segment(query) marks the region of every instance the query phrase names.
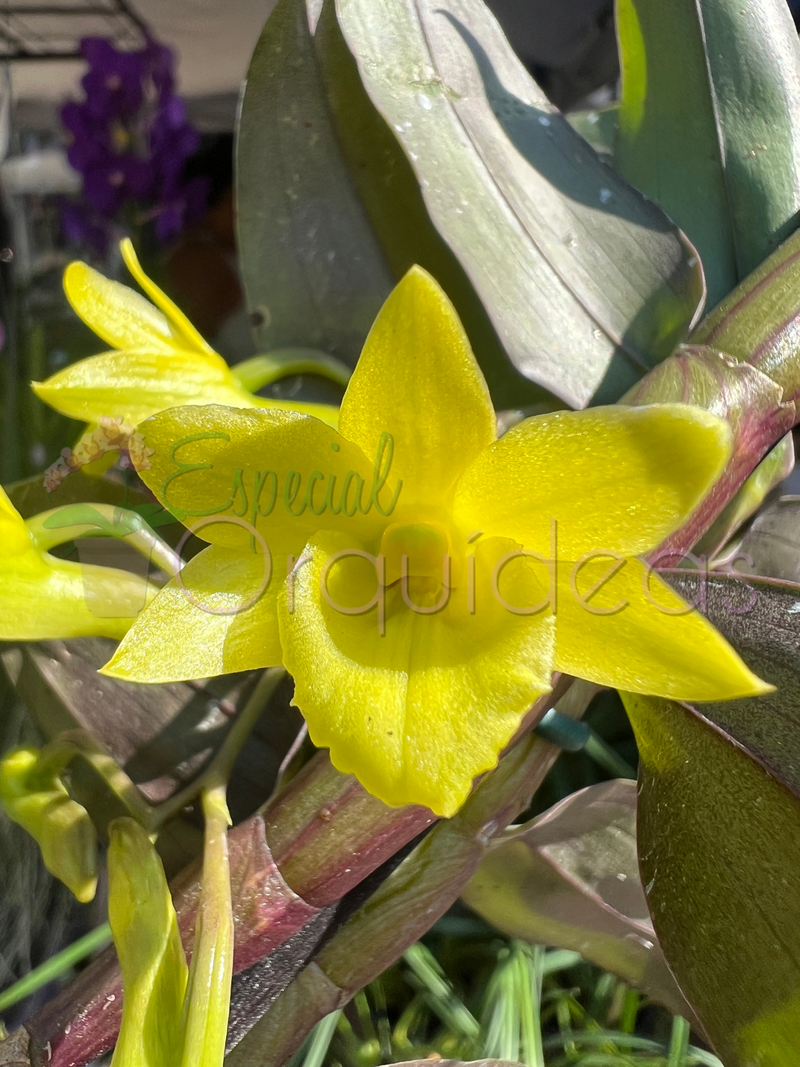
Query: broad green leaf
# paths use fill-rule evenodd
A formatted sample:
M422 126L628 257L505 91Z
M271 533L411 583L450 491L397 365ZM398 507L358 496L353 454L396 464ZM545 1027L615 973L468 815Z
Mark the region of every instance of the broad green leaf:
M518 405L536 398L535 381L576 407L598 398L614 399L683 337L702 297L702 277L693 251L663 214L606 167L549 103L517 59L482 0L451 0L447 4L357 0L325 1L311 39L302 0L281 0L266 26L251 69L243 110L239 144L240 243L250 308L261 322L259 344L311 344L353 359L382 297L411 264L418 261L442 282L467 326L498 406Z
M482 0L336 0L339 22L372 102L395 132L417 176L430 217L469 275L515 366L574 406L585 406L605 381L605 395L619 395L620 384L667 355L695 313L700 278L690 250L660 212L605 167L546 98L516 56Z
M800 845L800 799L789 787L696 709L656 698L628 695L624 696L641 751L638 832L641 870L658 939L676 978L726 1067L787 1067L800 1059L800 881L797 862Z
M741 745L800 796L800 660L797 653L800 646L800 586L779 580L711 573L707 575L681 571L669 575L670 582L687 601L697 607L733 645L751 668L776 687L775 691L754 699L743 699L698 705L701 714Z
M739 547L739 558L736 569L763 576L783 579L800 584L800 496L787 496L771 504L759 514L745 535Z
M618 0L616 9L622 71L622 95L614 160L618 171L660 205L682 227L701 253L709 289L709 306L714 306L794 229L800 204L800 170L796 162L800 145L800 47L786 0L668 0Z
M288 346L321 348L354 364L366 334L393 281L381 248L366 218L338 146L328 109L303 0L281 0L267 21L248 70L237 134L237 193L238 239L248 307L254 318L260 349Z
M623 695L641 751L638 829L640 862L652 917L663 951L683 991L727 1067L786 1067L800 1055L800 938L796 916L800 913L800 882L796 873L800 834L800 674L797 651L800 640L800 585L761 579L675 572L670 579L687 600L697 604L757 671L777 688L765 697L692 707L654 698Z
M655 938L639 874L636 847L636 784L626 779L587 787L570 796L528 824L508 833L488 852L461 897L476 912L510 937L577 951L606 970L611 971L684 1017L690 1012L667 967Z

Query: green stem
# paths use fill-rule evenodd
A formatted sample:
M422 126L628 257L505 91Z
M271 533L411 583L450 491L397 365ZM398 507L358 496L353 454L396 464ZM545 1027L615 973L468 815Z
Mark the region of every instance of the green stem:
M615 749L592 730L584 747L585 753L607 772L615 777L635 780L637 776L635 769L617 753Z
M71 731L56 738L43 748L37 767L37 773L61 775L68 765L79 756L85 759L102 778L107 786L148 833L157 832L165 822L177 814L203 790L211 790L226 785L239 753L272 695L285 674L284 668L271 668L263 673L249 699L234 721L219 750L205 770L194 780L155 808L147 803L136 785L116 762L100 748L90 735L80 730Z
M27 528L40 550L46 551L65 542L85 537L107 536L125 539L134 549L147 558L172 577L181 570L183 563L179 555L151 529L149 525L135 512L109 504L82 503L67 505L41 513L26 521Z
M108 924L104 924L81 938L41 964L0 994L0 1013L7 1010L49 983L61 977L76 964L111 942L111 932Z
M232 372L244 389L252 393L263 387L289 375L314 374L327 378L346 389L351 373L347 366L337 359L322 351L311 348L288 348L273 349L271 352L255 356L234 366Z

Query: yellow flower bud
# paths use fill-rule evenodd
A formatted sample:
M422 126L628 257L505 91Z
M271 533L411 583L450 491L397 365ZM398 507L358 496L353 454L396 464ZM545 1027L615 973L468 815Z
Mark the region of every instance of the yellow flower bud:
M44 864L48 871L63 882L83 904L91 901L95 894L97 882L97 838L95 828L85 808L71 798L57 775L38 771L39 752L31 747L11 751L0 763L0 803L9 817L33 837L40 847Z

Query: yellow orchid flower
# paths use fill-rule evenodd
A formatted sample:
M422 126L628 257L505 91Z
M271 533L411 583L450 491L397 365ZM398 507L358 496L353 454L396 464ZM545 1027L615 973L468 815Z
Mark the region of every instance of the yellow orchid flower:
M229 368L224 359L210 347L175 304L142 270L130 239L122 240L120 250L130 272L152 303L128 287L107 278L80 260L71 263L64 272L64 287L68 300L79 317L114 350L73 363L44 381L31 383L38 397L63 414L94 425L105 419L116 418L134 426L153 414L175 406L217 403L239 408L261 408L299 410L336 425L337 409L326 405L293 403L257 397L243 387L236 369Z
M46 550L68 538L62 530L46 530L34 518L27 524L13 506L4 490L0 487L0 640L41 640L88 636L122 637L156 590L143 578L123 570L73 562L55 557Z
M444 817L457 811L477 775L492 768L535 698L549 690L554 669L616 687L692 700L724 699L766 691L725 640L636 557L656 546L686 519L722 471L731 451L728 424L704 411L676 404L563 412L526 419L498 441L488 390L454 309L434 279L414 267L390 295L371 331L341 406L338 432L302 414L210 408L165 411L139 427L152 454L142 476L164 505L210 543L142 614L105 669L111 676L161 682L283 663L296 680L295 698L315 744L330 748L332 762L390 805L421 803Z

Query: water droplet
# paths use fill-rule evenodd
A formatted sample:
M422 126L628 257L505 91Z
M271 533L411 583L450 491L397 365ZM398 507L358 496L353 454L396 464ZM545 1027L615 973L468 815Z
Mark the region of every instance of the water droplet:
M422 93L417 93L417 101L421 107L425 110L430 111L432 108L432 103L430 99L426 94Z
M698 262L697 257L692 256L687 260L687 264L690 268L694 268Z
M599 114L594 111L587 113L586 119L587 123L592 124L596 124L599 120Z
M606 188L602 188L599 192L599 198L601 203L605 204L609 202L612 198L612 194L611 190Z
M551 120L545 116L540 116L538 120L541 125L547 127L551 126Z

